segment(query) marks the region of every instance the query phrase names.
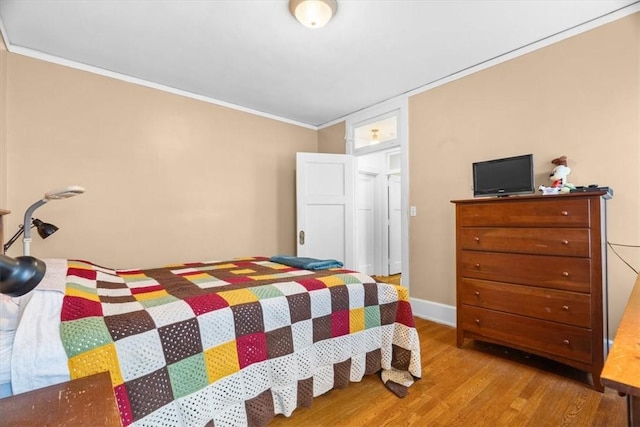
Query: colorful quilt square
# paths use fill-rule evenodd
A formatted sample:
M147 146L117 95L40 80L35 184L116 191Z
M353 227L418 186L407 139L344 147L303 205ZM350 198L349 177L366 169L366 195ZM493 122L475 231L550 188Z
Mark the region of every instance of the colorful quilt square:
M91 268L80 268L86 266L73 266L69 262L67 273L67 281L71 280L73 281L77 280L81 278L94 281L96 280L97 272Z
M299 293L301 294L288 295L287 299L289 306L289 310L291 317L290 321L292 325L293 324L305 320L310 319L311 317L310 299L309 294L305 293Z
M86 292L95 294L96 282L94 279L89 279L84 277L72 276L68 276L66 282L68 286L72 286L76 289L84 289ZM86 271L85 269L81 271Z
M112 342L111 335L102 317L89 317L61 323L60 333L63 345L68 356L71 357L98 347L103 346Z
M240 370L240 365L238 360L237 347L235 340L207 349L204 353L205 357L205 361L209 382L213 383Z
M398 297L395 285L385 284L379 284L378 291L378 300L380 305L388 303L396 302Z
M110 334L114 341L134 335L146 332L155 329L155 325L150 315L145 311L141 310L133 313L112 315L104 317L104 321Z
M351 334L361 331L365 329L365 310L364 306L359 308L356 308L349 310L349 325Z
M296 281L301 285L308 291L313 291L317 290L324 289L328 286L322 281L318 279L312 278L308 278L306 279L297 279Z
M88 376L106 371L110 371L111 380L114 385L123 384L123 379L120 370L120 364L113 342L102 346L93 348L89 351L78 354L69 358L69 371L72 378L76 378Z
M366 283L363 285L364 291L364 306L373 306L378 305L378 289L379 285L375 283Z
M349 320L349 310L342 311L331 313L331 331L332 337L336 337L348 334L350 329Z
M96 276L96 281L98 282L102 282L115 283L124 284L125 283L123 279L119 276L115 275L113 271L106 271L108 272L98 270Z
M331 311L334 312L348 310L349 308L349 293L346 286L334 286L329 289L331 296Z
M323 289L317 290L309 293L311 304L311 314L312 318L315 318L330 315L332 307L331 302L331 294L328 288Z
M200 330L197 320L194 318L165 326L158 329L166 362L169 364L174 363L182 359L203 351L200 339Z
M128 301L124 299L125 297L110 299L103 297L102 300L103 303L102 306L105 316L109 316L136 312L142 310L144 310L144 306L140 302L136 301ZM132 297L128 297L131 299Z
M61 321L71 321L82 317L91 316L102 316L102 305L98 302L85 299L79 296L65 296L63 303L63 309L61 315Z
M258 302L254 303L250 303L237 305L231 307L234 316L235 332L238 337L251 334L265 332L262 307Z
M259 299L250 290L246 289L236 289L234 290L226 291L222 291L217 294L226 301L231 306L251 302L255 302Z
M178 300L177 298L171 295L166 294L166 290L158 293L144 294L144 297L138 296L134 297L146 308L148 308L165 304Z
M248 335L240 336L236 340L238 356L238 360L241 369L255 363L261 362L267 359L267 347L266 338L264 333L256 333Z
M364 308L365 328L369 329L377 327L381 325L380 310L379 306L368 306Z
M271 285L277 288L282 294L287 296L301 294L307 292L306 288L299 283L291 281L287 282L283 282L275 283Z
M208 349L222 344L234 340L236 336L234 328L230 326L234 324L234 319L232 310L228 307L199 315L197 319L201 333L201 341L204 349Z
M280 297L284 295L277 287L270 285L266 285L264 286L260 286L251 288L251 292L253 293L261 300L272 298Z
M163 305L160 305L148 308L148 312L157 327L160 327L190 319L195 316L189 304L182 300L176 300Z
M208 384L208 377L203 353L199 353L168 366L168 370L174 397L180 398L190 394L204 387Z
M291 378L299 378L297 358L295 354L291 353L277 358L271 358L268 360L269 370L269 376L272 382L272 387L276 388L281 386L283 387L291 383Z
M131 381L126 384L128 396L132 411L133 417L136 421L165 405L169 404L174 398L170 378L166 367L162 369L137 379Z
M255 273L255 270L251 269L240 269L238 270L232 270L231 273L237 275L246 275L250 274Z
M340 276L336 275L331 275L333 276L327 276L319 278L318 280L322 281L328 287L330 287L344 285L345 283Z
M388 325L392 324L396 321L396 317L398 302L392 302L390 303L382 304L378 307L380 307L380 315L381 325Z
M217 294L209 293L184 299L191 308L195 315L199 315L224 308L229 306L228 302L218 295Z
M364 288L360 285L347 285L346 288L348 291L348 299L349 309L361 308L365 306L365 293Z
M273 298L262 300L260 302L263 314L264 331L269 331L281 328L282 327L290 325L291 321L291 316L287 299L283 297L278 298Z
M331 316L329 315L328 315L312 319L313 323L313 342L316 343L320 341L329 339L332 337Z
M294 348L295 352L298 352L305 348L312 346L313 342L313 321L310 319L308 320L301 321L291 325L293 340Z
M264 414L270 414L274 413L274 407L273 398L270 390L268 389L253 398L249 399L245 402L245 406L247 419L247 425L252 426L256 425L261 425L264 418Z
M157 330L153 329L139 334L130 336L117 341L115 344L118 356L122 362L121 371L122 376L125 382L144 376L162 368L166 365L165 360L157 355L163 355L163 347Z
M106 297L130 297L133 299L131 290L127 287L123 287L111 288L101 287L99 283L97 290L98 295Z
M267 356L270 360L276 358L293 353L294 348L293 343L292 331L291 327L287 326L279 329L270 331L265 333L267 345Z
M123 426L127 426L134 422L132 411L126 387L124 384L114 385L114 393L116 400L117 405L120 413L121 421Z

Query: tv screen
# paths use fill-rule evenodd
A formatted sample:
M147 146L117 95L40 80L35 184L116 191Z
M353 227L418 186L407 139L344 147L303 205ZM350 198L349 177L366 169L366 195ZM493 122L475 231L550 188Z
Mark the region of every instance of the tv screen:
M505 196L517 194L525 194L534 193L533 154L477 162L473 163L473 187L474 197L493 196Z

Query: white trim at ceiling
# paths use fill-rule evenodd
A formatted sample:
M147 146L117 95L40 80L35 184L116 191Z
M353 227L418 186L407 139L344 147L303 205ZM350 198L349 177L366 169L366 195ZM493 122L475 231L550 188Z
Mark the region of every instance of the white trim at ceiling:
M8 52L25 56L57 64L143 86L175 94L278 121L313 130L319 130L344 121L349 117L365 109L374 106L369 106L318 126L307 124L249 108L189 92L126 75L65 59L30 49L12 45L8 37L3 23L0 18L0 32L5 42ZM501 63L542 48L622 18L640 11L640 0L625 7L558 33L472 66L389 99L381 102L400 100L432 89Z
M58 57L41 52L26 48L12 45L7 36L2 20L0 18L0 32L10 53L17 54L36 59L100 75L166 92L236 110L290 124L313 130L318 130L317 126L307 124L249 108L208 97L171 87L115 72Z
M506 53L466 68L402 94L379 103L391 102L409 97L435 88L499 64L548 46L582 33L620 19L627 16L640 11L640 1L637 1L625 7L552 35L545 38L520 47ZM369 106L334 120L317 126L319 130L345 121L365 110L374 106Z

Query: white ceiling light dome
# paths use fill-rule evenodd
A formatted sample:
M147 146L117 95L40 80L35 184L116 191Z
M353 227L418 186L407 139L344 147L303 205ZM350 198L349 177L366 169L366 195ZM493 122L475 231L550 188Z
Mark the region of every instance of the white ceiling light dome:
M336 13L337 9L337 4L336 0L290 0L289 7L291 13L298 21L308 28L317 29L324 27Z

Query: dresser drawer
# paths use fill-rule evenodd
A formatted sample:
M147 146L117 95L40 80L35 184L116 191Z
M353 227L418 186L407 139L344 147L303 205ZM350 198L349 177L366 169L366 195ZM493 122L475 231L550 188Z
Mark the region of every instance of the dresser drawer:
M486 252L461 250L459 254L458 263L458 270L460 277L480 279L499 282L503 282L587 293L591 292L590 262L588 258L557 257L553 256L512 254L506 253Z
M591 307L589 294L555 290L520 285L500 283L463 278L460 293L460 297L463 304L547 320L587 328L591 327L590 320L590 311Z
M457 207L457 224L462 227L485 226L530 227L589 227L590 222L589 209L590 199L552 198L555 196L548 196L550 200L520 201L503 201L492 203L462 204Z
M459 234L461 249L473 250L550 255L588 257L590 253L590 229L578 228L472 228L462 228Z
M591 330L547 321L534 319L470 306L462 306L462 326L464 330L474 334L474 337L484 337L492 339L533 352L545 353L541 355L556 355L585 363L592 363Z

